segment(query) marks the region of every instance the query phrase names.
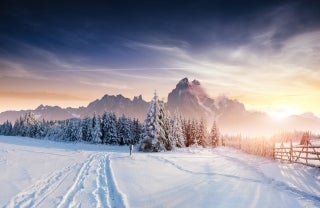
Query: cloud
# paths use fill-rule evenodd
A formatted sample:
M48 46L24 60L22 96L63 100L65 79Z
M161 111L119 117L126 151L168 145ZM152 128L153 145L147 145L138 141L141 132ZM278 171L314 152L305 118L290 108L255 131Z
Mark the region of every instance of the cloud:
M22 77L29 76L29 74L27 70L22 66L22 64L5 60L2 58L0 58L0 77L11 76L13 75L17 77Z
M5 91L0 91L0 97L4 99L7 98L16 98L21 100L22 99L33 99L42 100L40 99L47 100L77 100L81 101L82 100L86 100L86 98L84 98L72 95L60 93L46 92L40 92L42 91L34 92L27 92Z
M128 86L124 84L120 85L122 84L114 84L107 82L92 82L84 81L80 81L81 84L85 84L86 85L102 87L107 88L123 90L132 90L133 88Z
M281 55L282 61L286 63L303 67L310 69L319 69L320 59L320 29L315 31L307 32L299 34L289 39L285 42L283 47L281 51Z

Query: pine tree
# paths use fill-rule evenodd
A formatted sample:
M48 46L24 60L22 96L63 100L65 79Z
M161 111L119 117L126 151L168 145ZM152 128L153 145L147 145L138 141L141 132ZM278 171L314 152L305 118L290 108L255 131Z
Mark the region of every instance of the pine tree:
M81 123L81 132L82 130L81 136L81 140L84 141L88 141L86 142L91 141L89 140L91 135L90 134L89 130L91 125L91 118L87 117L83 119Z
M153 99L150 104L144 124L143 128L142 129L142 139L139 150L141 151L150 152L155 152L164 151L166 150L165 143L163 143L167 140L166 135L164 123L164 110L160 108L164 107L163 106L159 104L159 101L157 96L155 92Z
M199 145L198 130L198 121L194 119L191 122L190 129L190 133L191 137L190 135L191 139L190 137L191 140L190 145L194 145L197 146Z
M92 118L90 118L88 119L86 125L87 123L86 131L87 129L86 134L86 141L89 142L93 142L93 136L92 138L93 134L93 122Z
M13 128L11 122L10 123L7 119L7 121L1 125L0 126L0 135L5 135L7 136L12 135Z
M92 119L92 128L91 135L93 144L94 143L100 143L102 142L101 138L102 132L101 134L100 123L100 116L96 116L96 115L95 113Z
M210 133L210 141L213 147L216 147L218 145L219 137L219 131L215 121L214 120Z
M181 118L176 111L174 117L170 120L169 133L169 138L168 136L170 143L171 143L173 148L178 147L185 147L185 141L183 132L182 127Z
M128 119L123 115L119 118L118 123L118 138L120 143L118 144L123 145L128 145L133 142L131 141L133 140L131 130L131 121Z
M192 139L191 128L192 124L191 126L191 122L190 118L189 120L184 119L182 122L182 131L184 136L185 142L185 146L189 147L193 143Z
M20 136L24 136L31 137L35 138L36 132L36 127L37 121L35 117L34 113L30 112L27 112L22 118L22 126L20 126L22 135Z
M134 119L131 126L132 138L133 139L132 144L136 144L140 142L140 136L142 131L142 127L140 123L139 124L139 120L135 119Z
M170 121L171 120L168 112L165 108L164 102L162 101L158 101L159 105L159 119L162 123L161 125L165 135L166 136L162 137L158 138L163 140L159 141L164 144L166 150L172 150L175 146L176 145L175 141L169 139ZM174 141L174 145L173 143Z
M77 141L81 140L82 134L81 124L81 120L76 118L72 118L65 121L65 124L63 128L64 130L63 140L68 141Z
M57 141L62 139L63 138L63 134L64 134L62 125L63 125L61 121L59 122L55 121L57 122L50 122L50 127L48 129L45 137L48 139L55 140Z
M38 121L36 124L36 131L35 138L44 138L46 135L48 128L46 125L46 123L43 119L43 121Z
M197 131L198 144L204 147L207 146L207 134L206 125L203 119L202 118L198 124Z
M101 127L102 137L102 142L106 144L119 144L118 136L117 121L116 115L113 113L107 113L105 112L102 117Z

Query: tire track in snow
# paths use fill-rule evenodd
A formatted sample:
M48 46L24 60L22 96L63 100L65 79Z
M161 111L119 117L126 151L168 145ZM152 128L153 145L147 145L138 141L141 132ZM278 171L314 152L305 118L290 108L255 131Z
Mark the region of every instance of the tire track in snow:
M63 208L68 207L75 205L75 201L74 200L75 196L80 190L84 188L84 184L83 183L85 179L89 173L90 165L95 159L98 155L98 153L94 153L89 156L89 157L82 165L76 177L74 182L71 186L68 191L63 197L61 201L57 207L59 208Z
M96 171L97 176L96 179L96 188L93 193L96 199L97 203L96 207L102 208L103 207L111 207L109 202L107 198L106 198L108 195L108 189L106 171L106 155L103 155L102 158L99 159L99 163L98 167Z
M92 194L96 203L95 206L101 208L107 207L112 208L116 207L117 208L127 207L122 195L119 191L113 176L111 164L110 155L106 154L99 152L101 153L95 153L90 155L87 160L83 163L73 183L66 194L64 196L61 201L57 207L61 208L74 207L81 207L81 204L77 203L76 196L84 189L86 189L85 184L87 178L89 181L94 180L94 185L93 189ZM97 162L97 166L91 165ZM95 172L92 168L96 168ZM92 174L94 174L94 178L92 178ZM93 204L90 205L94 206Z
M41 203L42 201L46 199L48 195L55 191L64 180L71 172L76 166L79 166L78 162L77 164L72 165L65 168L59 171L56 171L44 179L38 181L34 184L30 186L30 187L19 193L9 201L9 203L4 207L38 207Z
M110 155L107 156L105 172L106 173L108 192L107 199L109 203L107 204L112 208L122 208L129 207L128 204L124 198L122 193L119 192L118 187L114 179L113 172L112 174L112 169Z

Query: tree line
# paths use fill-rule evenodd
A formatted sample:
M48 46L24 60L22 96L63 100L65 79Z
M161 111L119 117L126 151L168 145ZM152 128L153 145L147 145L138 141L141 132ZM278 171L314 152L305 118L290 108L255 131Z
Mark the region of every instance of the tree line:
M13 125L11 122L7 121L0 126L0 135L29 137L34 138L55 140L62 141L69 141L74 142L79 141L93 143L120 145L136 144L139 142L141 131L141 123L136 119L131 119L124 116L117 118L115 114L106 112L101 116L93 114L95 115L83 119L77 118L73 118L61 121L53 121L37 120L35 115L31 112L29 112L17 119Z
M172 150L176 148L195 146L216 146L218 141L219 134L217 126L214 121L210 132L207 132L207 126L204 120L185 119L176 111L172 117L166 110L164 103L158 100L156 93L150 104L145 121L142 125L137 119L128 118L124 115L118 118L113 112L104 112L101 116L95 114L91 117L87 117L83 119L77 118L73 118L61 121L52 121L38 120L32 112L28 112L13 123L7 121L0 126L0 135L19 136L60 141L75 142L83 142L114 145L120 145L139 144L139 151L154 152Z

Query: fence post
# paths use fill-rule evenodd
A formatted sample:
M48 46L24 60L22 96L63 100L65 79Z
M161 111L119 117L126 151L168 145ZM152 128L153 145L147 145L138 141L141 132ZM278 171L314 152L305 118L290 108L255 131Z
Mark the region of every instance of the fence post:
M308 164L308 146L309 146L307 142L306 146L307 144L306 150L307 148L306 155L306 164Z
M272 152L274 161L276 159L275 156L275 151L276 151L275 147L276 149L275 145L275 141L273 141L273 154Z
M281 162L284 160L282 160L285 149L284 148L283 141L282 141L280 146L281 150L280 148L281 154L281 160L280 158Z
M292 146L292 137L290 140L290 151L289 155L290 153L290 157L289 160L291 164L292 161L293 147Z

